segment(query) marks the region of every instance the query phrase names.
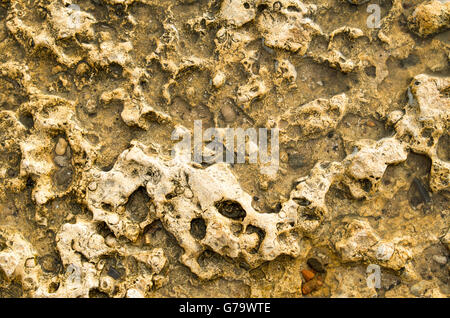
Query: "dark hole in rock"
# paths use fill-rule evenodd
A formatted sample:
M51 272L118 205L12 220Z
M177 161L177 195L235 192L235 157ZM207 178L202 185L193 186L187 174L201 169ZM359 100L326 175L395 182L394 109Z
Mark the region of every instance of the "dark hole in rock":
M116 63L111 63L109 66L109 68L113 75L117 76L118 77L122 76L123 71L123 67L120 65Z
M372 188L372 184L370 180L368 179L363 179L358 181L360 182L362 189L366 192L370 192L370 191Z
M203 218L196 218L191 221L190 230L191 235L195 238L199 240L203 239L206 235L206 226L205 222Z
M426 128L422 131L421 135L426 138L432 137L431 136L433 132L433 129L430 128Z
M320 220L319 210L318 210L315 208L306 208L301 211L302 213L302 217L306 220L312 221L313 220Z
M120 17L124 17L126 13L125 10L125 5L121 4L116 4L114 7L115 14Z
M35 181L31 178L33 177L28 177L26 182L26 186L29 188L33 188L35 184Z
M126 205L126 208L129 213L132 220L140 223L144 221L147 217L149 210L150 197L149 197L145 188L141 186L134 192L130 196Z
M60 284L57 282L54 282L50 283L48 290L49 293L53 293L57 292L57 291L59 288Z
M305 165L303 160L303 156L301 154L297 153L289 153L288 156L288 165L293 169L297 169L302 167Z
M104 172L108 172L114 167L114 163L111 163L111 164L104 166L101 167L101 170Z
M255 254L257 253L260 247L260 246L266 235L265 231L262 229L258 227L252 225L248 225L246 230L246 234L250 234L255 233L258 235L259 240L258 245L249 253Z
M279 213L281 211L282 207L282 206L281 202L277 202L274 208L273 210L272 208L272 212L275 213Z
M418 178L416 177L415 176L410 186L408 193L409 201L411 205L411 206L415 207L421 203L427 203L431 201L431 199L427 188L423 182Z
M376 67L372 66L369 66L364 69L365 74L371 77L376 77Z
M308 206L312 203L310 201L305 198L293 198L294 201L301 206Z
M89 292L89 298L109 298L109 297L106 293L102 292L98 289L91 289Z
M177 196L176 193L169 193L165 195L165 197L168 201L169 200Z
M276 11L280 10L282 7L282 5L280 1L276 1L273 5L273 10Z
M428 156L414 153L410 152L408 155L407 159L406 164L408 168L411 172L412 173L417 176L424 176L429 174L431 170L431 160Z
M52 254L48 254L41 257L37 260L43 271L48 273L52 273L56 274L60 272L61 266L62 265L60 259L56 256Z
M407 58L403 59L400 60L399 63L402 68L407 68L411 66L413 66L419 63L420 61L420 57L414 54L410 54Z
M111 212L113 211L113 206L110 204L106 203L102 203L102 209L106 211Z
M19 114L19 121L28 129L32 129L34 126L34 121L33 116L29 113Z
M172 203L168 202L167 202L165 203L164 203L163 207L164 211L170 213L174 211L175 209Z
M257 6L258 13L259 12L261 12L268 9L268 5L266 4L261 4Z
M247 271L251 270L251 268L249 264L244 260L240 260L242 261L239 261L238 266L243 269Z
M226 217L230 218L234 220L243 220L246 216L246 212L238 202L230 200L223 200L225 201L220 201L215 203L215 207L217 208L218 212Z
M202 268L217 268L218 264L224 264L225 260L223 256L211 250L207 249L197 258L198 262Z
M97 226L97 232L104 237L106 237L111 234L113 234L113 233L110 229L105 222L100 222Z
M438 158L445 161L450 161L450 135L446 134L445 134L440 137L437 146L437 150L436 148Z

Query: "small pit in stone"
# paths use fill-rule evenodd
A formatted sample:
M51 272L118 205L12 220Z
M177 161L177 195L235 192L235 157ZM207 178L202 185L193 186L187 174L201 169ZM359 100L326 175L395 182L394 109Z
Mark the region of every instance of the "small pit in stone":
M444 161L450 162L450 135L446 134L445 134L440 137L437 146L437 150L436 148L438 158Z
M246 229L246 234L250 234L255 233L257 234L259 239L258 244L254 249L249 252L252 254L256 254L258 251L264 238L265 238L266 234L264 230L258 227L252 225L248 225Z
M34 121L33 116L29 113L24 113L19 115L19 121L29 130L33 128L34 126Z
M147 217L149 210L150 199L145 188L141 186L135 192L131 194L126 205L126 209L129 213L131 219L139 223L144 221Z
M196 218L191 221L190 230L191 235L195 238L199 240L202 240L206 235L206 224L204 219L202 218Z
M243 220L246 216L246 212L238 202L230 200L224 200L215 203L215 207L216 207L219 213L228 218L235 220Z

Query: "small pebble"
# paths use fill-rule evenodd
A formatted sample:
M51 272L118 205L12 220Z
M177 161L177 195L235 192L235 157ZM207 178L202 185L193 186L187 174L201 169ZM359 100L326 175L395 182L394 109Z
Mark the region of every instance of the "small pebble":
M224 73L220 72L218 72L213 79L212 82L214 86L214 87L219 88L225 83L225 78L226 80Z
M315 276L314 272L306 269L303 269L301 272L302 275L306 281L309 281L315 277Z
M323 284L322 282L317 279L313 279L303 284L302 288L302 292L305 296L306 295L320 288Z
M67 141L63 138L59 138L55 148L55 153L60 156L63 156L65 153L68 145Z
M435 262L439 264L444 265L447 263L447 258L445 256L441 255L435 255L432 257Z
M39 259L39 264L40 262L41 268L45 271L43 272L52 273L57 273L55 272L59 271L59 267L60 265L56 257L50 254L47 254Z
M379 260L384 261L388 261L392 256L395 250L393 244L385 243L383 243L379 245L376 252L376 258Z
M221 112L223 117L226 122L232 122L236 119L236 115L235 112L231 106L227 104L226 104L222 107Z
M63 186L68 184L72 181L73 171L70 167L64 167L57 171L54 176L55 178L55 182L57 186Z
M324 267L321 261L314 257L307 259L307 264L314 270L317 272L322 273L326 272L325 271Z
M109 214L107 217L107 223L110 225L114 225L118 224L120 220L118 215L114 214Z
M108 293L113 291L115 284L113 279L111 278L113 277L105 276L100 279L99 287L100 289L101 290Z
M117 242L117 241L114 235L112 234L108 235L105 239L105 243L110 247L112 247L116 246Z
M85 103L84 108L87 114L91 115L95 114L97 110L97 106L95 101L91 99L92 100L88 100L86 104Z
M36 265L36 260L34 258L30 258L26 260L25 265L28 268L32 268L36 266L37 264Z
M425 292L427 288L427 285L425 281L421 281L415 284L410 287L410 291L413 295L418 297L422 296Z
M189 199L193 198L193 196L194 196L192 191L188 188L186 188L184 192L184 196Z
M97 188L97 183L95 182L91 182L88 187L89 190L91 191L95 191Z
M127 291L126 297L129 298L144 298L144 296L141 291L140 291L136 289L133 288L128 290Z

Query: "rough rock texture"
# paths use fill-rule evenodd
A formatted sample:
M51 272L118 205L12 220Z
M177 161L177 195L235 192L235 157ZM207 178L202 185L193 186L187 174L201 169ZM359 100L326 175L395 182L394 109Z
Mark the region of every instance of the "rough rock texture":
M450 3L447 1L442 1L434 0L432 1L428 1L419 5L414 11L412 15L408 18L409 28L419 35L425 37L430 35L444 30L450 28Z
M450 156L449 1L379 1L380 28L367 25L369 1L320 0L316 1L280 0L156 1L152 0L58 1L5 1L0 1L0 231L0 297L449 297L450 222L449 218ZM276 166L248 162L251 156L264 148L252 139L247 143L246 163L211 163L206 156L223 155L210 144L222 144L229 128L279 128L279 161ZM217 128L214 143L205 137L199 147L206 155L200 162L192 159L196 120L200 120L206 137L208 128ZM380 286L371 286L366 280L374 265L380 268ZM237 145L222 149L227 156L236 157ZM194 135L187 149L179 142Z

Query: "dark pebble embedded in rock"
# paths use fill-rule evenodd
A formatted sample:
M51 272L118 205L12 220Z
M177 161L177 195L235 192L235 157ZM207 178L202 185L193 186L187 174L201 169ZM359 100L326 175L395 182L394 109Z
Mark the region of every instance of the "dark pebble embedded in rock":
M47 254L39 259L39 263L44 272L52 273L56 273L58 272L60 268L60 264L58 259L53 255L49 254Z
M300 168L304 166L303 160L303 156L301 154L295 153L290 153L292 154L288 154L288 163L291 168L296 169Z
M55 171L54 180L56 185L59 186L67 186L72 180L73 174L73 170L69 167L66 167L62 168L56 172Z
M314 270L317 272L322 273L326 272L325 271L325 269L321 261L314 257L310 258L307 261L308 266L309 266Z
M122 275L118 270L113 267L109 267L108 272L107 271L108 276L109 276L116 280L122 277Z

